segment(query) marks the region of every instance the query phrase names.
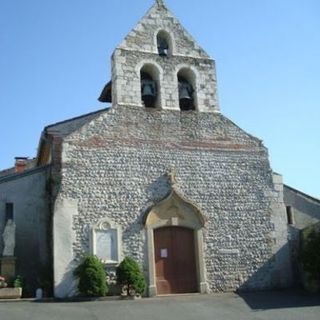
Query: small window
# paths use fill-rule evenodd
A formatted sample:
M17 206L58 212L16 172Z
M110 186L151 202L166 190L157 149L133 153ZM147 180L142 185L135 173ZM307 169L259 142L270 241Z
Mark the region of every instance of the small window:
M92 250L94 255L101 259L104 263L109 264L115 264L119 263L121 259L120 254L121 229L113 224L108 220L101 220L97 225L93 227L92 232Z
M287 216L287 221L289 225L294 225L294 218L293 211L291 206L287 206L286 208Z
M11 220L15 219L14 218L14 208L13 203L6 203L6 208L5 219L6 221Z

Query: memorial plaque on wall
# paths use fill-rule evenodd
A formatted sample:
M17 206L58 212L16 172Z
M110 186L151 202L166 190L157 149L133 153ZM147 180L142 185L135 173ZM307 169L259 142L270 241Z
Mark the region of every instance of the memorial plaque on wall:
M116 230L112 229L108 229L110 230L97 230L95 234L96 254L98 257L104 261L117 261L118 257L117 256L117 234Z

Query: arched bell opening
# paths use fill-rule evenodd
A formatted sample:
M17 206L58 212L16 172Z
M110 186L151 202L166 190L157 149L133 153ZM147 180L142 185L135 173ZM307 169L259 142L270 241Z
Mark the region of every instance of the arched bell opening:
M160 103L159 84L159 72L157 68L153 65L149 64L145 64L140 71L141 89L141 98L143 105L147 108L155 108L160 107Z
M195 75L192 71L192 70L186 68L182 68L178 73L178 84L179 98L179 102L180 110L184 111L195 110L196 108L197 95L196 88L196 79Z
M171 37L169 33L163 30L162 30L158 32L157 37L157 47L159 56L164 57L168 57L172 55L172 41Z

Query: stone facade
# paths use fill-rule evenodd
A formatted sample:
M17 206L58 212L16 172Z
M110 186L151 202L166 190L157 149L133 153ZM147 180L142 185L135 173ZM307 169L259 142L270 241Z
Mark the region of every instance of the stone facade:
M267 151L260 141L247 134L220 114L190 112L146 110L138 107L123 107L117 106L84 126L79 130L65 138L63 144L62 175L61 188L58 198L77 202L77 211L72 218L73 224L74 240L65 246L73 245L73 259L79 260L83 252L89 252L90 236L90 228L101 219L107 217L123 229L123 239L122 256L130 255L139 261L147 274L147 257L143 219L146 210L152 205L163 199L168 194L170 186L165 175L172 168L176 168L178 185L185 196L201 207L208 221L203 233L205 246L205 262L209 291L233 290L241 287L255 289L269 288L280 283L271 276L282 268L277 264L277 254L273 248L286 241L277 235L272 206L278 201L278 194L274 186ZM275 221L286 226L285 214L284 219Z

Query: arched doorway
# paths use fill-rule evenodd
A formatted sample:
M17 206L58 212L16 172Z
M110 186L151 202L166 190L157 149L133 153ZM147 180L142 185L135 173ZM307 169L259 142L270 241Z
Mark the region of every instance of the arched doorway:
M196 292L207 293L207 286L205 273L203 231L206 219L199 208L177 191L174 185L172 185L172 191L167 197L151 208L144 216L144 223L146 230L146 237L147 239L149 284L148 286L149 296L153 296L161 294L182 293Z
M197 281L196 262L195 252L194 233L192 229L181 227L165 227L154 230L155 264L157 295L167 294L190 293L198 291Z

